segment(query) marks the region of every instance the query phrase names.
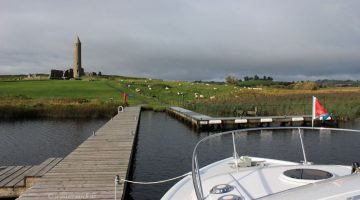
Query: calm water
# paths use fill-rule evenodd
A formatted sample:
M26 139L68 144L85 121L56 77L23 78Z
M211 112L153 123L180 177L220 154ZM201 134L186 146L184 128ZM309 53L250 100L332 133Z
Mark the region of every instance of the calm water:
M182 123L163 113L144 111L141 116L137 147L133 165L133 175L131 179L139 181L155 181L180 175L191 171L191 158L193 149L198 140L211 133L195 133ZM71 120L57 121L47 120L32 120L30 121L0 122L0 165L15 165L38 164L50 157L63 157L68 154L108 120L75 121ZM348 133L341 133L337 134L324 132L320 134L305 133L304 140L309 160L325 164L342 164L349 165L354 161L360 161L360 157L356 153L360 151L360 134ZM258 156L295 161L302 160L299 137L297 133L283 133L266 131L256 133L239 135L237 140L238 154L243 155ZM216 160L228 157L232 155L231 137L226 137L213 140L199 150L199 162L203 166ZM158 185L130 185L126 199L142 200L149 199L160 199L163 195L176 181ZM360 122L353 122L341 126L343 127L360 129Z
M138 181L155 181L181 175L187 172L191 171L191 159L193 148L199 139L210 134L208 133L196 133L180 122L163 113L149 112L142 112L135 160L133 167L133 175L132 179ZM342 164L349 165L355 161L360 161L358 154L360 150L360 134L352 133L339 133L337 134L325 132L318 134L307 132L304 135L304 141L309 161L313 161L324 164ZM259 156L298 162L303 159L301 152L299 136L297 132L279 132L264 131L250 134L242 134L238 136L237 151L241 155ZM199 162L203 166L219 159L232 156L232 142L231 137L223 137L225 138L211 140L207 145L199 150ZM128 194L127 199L143 200L148 199L160 199L163 195L176 181L158 185L137 185L131 184ZM350 128L360 128L359 121L340 126Z
M5 121L0 121L0 166L11 165L33 165L38 164L51 157L64 157L67 155L92 134L93 131L101 127L107 120L89 120L85 121L63 120L40 120L18 121L13 122Z

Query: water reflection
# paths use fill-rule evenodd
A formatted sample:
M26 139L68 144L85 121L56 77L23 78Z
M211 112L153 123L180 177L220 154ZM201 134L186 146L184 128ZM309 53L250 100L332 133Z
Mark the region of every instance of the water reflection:
M80 121L70 120L40 120L18 121L11 122L7 121L0 122L0 166L9 165L33 165L38 164L50 157L63 157L68 154L92 134L92 132L100 127L108 120L103 119L101 120L84 120Z

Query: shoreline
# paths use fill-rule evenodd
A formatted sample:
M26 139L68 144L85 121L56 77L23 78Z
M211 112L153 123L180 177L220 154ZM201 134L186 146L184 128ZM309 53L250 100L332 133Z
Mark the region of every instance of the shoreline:
M118 112L117 110L119 105L111 103L100 103L96 104L93 103L89 104L81 104L75 105L71 104L57 105L44 105L30 106L22 104L20 105L0 105L0 120L9 121L17 120L48 119L72 119L76 120L95 119L104 119L111 118ZM142 111L166 112L167 106L144 105L140 105ZM337 122L349 122L358 120L360 118L343 118L335 115ZM196 109L192 111L198 112ZM226 117L232 117L231 115Z
M41 105L29 106L24 104L18 105L0 105L0 120L19 120L42 119L103 119L110 118L114 116L118 111L117 110L119 105L111 103L100 103L96 104L92 103L93 104L80 104L76 105L72 104L54 105ZM166 106L155 106L143 105L141 109L144 110L148 110L156 112L166 112Z

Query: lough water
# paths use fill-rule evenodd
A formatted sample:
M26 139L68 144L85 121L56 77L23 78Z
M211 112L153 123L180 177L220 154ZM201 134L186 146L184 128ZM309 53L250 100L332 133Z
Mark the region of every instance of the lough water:
M17 165L34 165L39 164L48 158L53 157L64 157L76 148L94 132L103 125L108 120L104 119L98 120L83 120L79 121L69 120L44 120L12 121L0 121L0 166Z
M191 171L191 160L193 148L199 139L211 133L196 133L180 122L169 116L163 113L149 112L146 111L141 113L141 120L138 138L138 143L136 151L135 160L133 164L133 175L132 179L138 181L155 181L177 176L184 174ZM326 132L317 133L305 132L304 139L308 160L323 164L339 164L350 165L355 161L360 161L358 154L360 151L360 134L354 133L338 133L338 134ZM298 162L303 159L300 145L299 134L296 132L279 132L264 131L255 133L238 135L237 140L237 150L240 155L244 155L264 157L293 161ZM215 139L207 143L205 147L199 149L199 160L201 167L217 160L232 156L233 149L231 137L226 137L219 139ZM153 199L160 199L169 188L174 185L177 181L173 181L169 183L154 185L139 185L131 184L126 199L144 200ZM353 122L345 125L341 127L360 129L360 122Z
M193 149L198 140L212 133L198 133L194 132L182 123L163 113L144 111L141 116L137 146L133 166L133 173L131 179L138 181L155 181L180 175L191 171L191 158ZM50 157L65 157L96 130L109 120L102 120L79 121L69 120L39 120L6 122L0 121L0 166L9 165L29 165L38 164ZM360 134L350 133L344 133L336 134L323 132L318 134L305 133L304 140L309 160L325 164L342 164L349 165L354 161L359 161L360 143ZM237 150L240 155L258 156L295 161L302 160L299 137L297 133L291 133L263 131L253 134L243 134L237 137ZM201 166L232 155L231 138L225 137L220 139L213 140L200 150L199 159ZM126 199L145 200L153 200L160 199L164 194L176 181L168 183L156 185L130 185ZM360 122L356 122L342 125L343 127L360 129Z

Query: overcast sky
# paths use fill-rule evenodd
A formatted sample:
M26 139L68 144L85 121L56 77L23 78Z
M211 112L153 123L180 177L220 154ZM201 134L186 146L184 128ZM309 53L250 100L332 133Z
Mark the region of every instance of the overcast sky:
M229 74L241 77L248 75L270 75L279 80L309 80L326 78L347 79L359 79L360 71L360 1L356 0L246 0L115 0L75 0L30 0L0 0L0 74L49 73L51 68L64 69L72 66L73 46L74 39L79 35L82 45L82 60L85 71L100 71L104 74L109 74L183 80L221 80Z

